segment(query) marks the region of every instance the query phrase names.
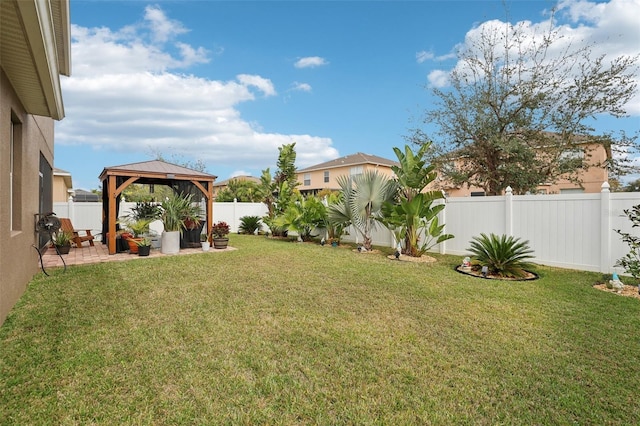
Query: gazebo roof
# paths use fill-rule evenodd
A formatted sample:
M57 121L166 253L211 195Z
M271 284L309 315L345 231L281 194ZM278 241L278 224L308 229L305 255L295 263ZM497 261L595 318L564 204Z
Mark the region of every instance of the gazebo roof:
M116 166L105 167L99 177L102 182L108 175L124 176L134 176L155 179L184 180L199 180L214 181L217 176L202 172L159 160L154 160L150 161L140 162Z

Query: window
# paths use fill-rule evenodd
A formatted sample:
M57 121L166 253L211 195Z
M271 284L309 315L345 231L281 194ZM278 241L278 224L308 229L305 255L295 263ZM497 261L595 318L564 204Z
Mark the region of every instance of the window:
M355 166L350 168L350 175L352 176L359 175L363 173L363 166Z
M311 177L310 173L305 173L304 176L304 186L310 186L311 184Z
M39 212L42 213L53 211L53 202L52 167L42 153L40 153L40 169L39 173L40 183L40 193ZM42 233L39 237L39 247L44 248L49 240L49 236Z
M328 183L329 181L329 171L324 171L324 183Z
M10 130L9 186L10 220L12 230L17 231L21 230L22 225L21 222L22 218L21 189L22 178L21 174L22 168L22 144L21 125L17 118L12 115Z
M580 160L584 159L585 154L583 150L579 149L575 149L573 150L566 150L561 153L559 159L563 161L580 159Z

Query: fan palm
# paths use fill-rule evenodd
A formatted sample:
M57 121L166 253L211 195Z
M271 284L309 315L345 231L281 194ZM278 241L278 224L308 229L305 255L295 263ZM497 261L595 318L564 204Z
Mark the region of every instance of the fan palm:
M352 225L362 237L364 247L369 251L372 247L372 239L371 232L375 229L377 221L382 218L381 210L384 203L392 201L396 188L395 182L374 170L369 170L362 174L349 177L340 176L337 180L343 195L342 201L329 206L329 216L332 221L348 226Z

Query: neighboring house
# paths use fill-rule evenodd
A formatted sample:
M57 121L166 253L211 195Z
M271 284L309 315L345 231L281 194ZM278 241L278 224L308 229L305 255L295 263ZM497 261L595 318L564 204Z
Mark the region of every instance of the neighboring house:
M45 245L47 237L40 238L35 231L36 214L51 211L53 203L54 121L64 119L64 110L59 75L70 75L70 35L69 0L0 0L0 265L0 325L23 293L32 277L39 269L38 252L33 248Z
M573 182L566 179L561 179L554 183L543 183L537 187L538 194L592 193L600 193L603 182L608 182L608 172L606 168L602 166L611 154L600 144L586 143L583 145L585 151L589 152L589 164L593 165L584 171L579 171L577 176L579 183ZM485 194L482 188L464 185L462 186L454 186L442 179L438 177L432 186L428 187L444 190L448 197L484 196Z
M392 179L395 175L391 169L394 165L398 166L400 163L384 158L359 152L354 154L349 155L302 169L297 170L297 180L299 184L297 188L302 194L315 194L324 189L335 190L341 189L337 182L338 176L352 176L364 173L369 170L376 170Z
M53 173L53 202L68 202L69 197L74 195L71 173L62 169L54 168Z
M250 181L260 185L261 179L256 177L245 175L239 175L241 176L236 176L232 178L218 182L213 183L213 193L214 201L219 192L225 190L229 186L229 182L234 180L243 181Z

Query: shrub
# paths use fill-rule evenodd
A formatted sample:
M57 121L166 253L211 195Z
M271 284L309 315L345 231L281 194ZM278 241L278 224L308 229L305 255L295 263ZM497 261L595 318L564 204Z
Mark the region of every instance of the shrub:
M631 274L636 279L640 278L640 238L624 232L620 230L614 230L622 237L622 241L628 244L630 248L630 252L624 257L618 260L615 266L623 267L627 273ZM640 205L636 205L630 209L623 210L632 223L633 228L640 226Z
M487 266L490 274L506 277L515 277L520 278L526 276L525 268L532 266L525 260L532 258L533 251L528 247L528 241L520 241L520 239L505 235L499 236L492 234L489 236L481 233L479 237L473 237L469 250L474 256L474 264L481 266Z
M246 234L253 234L261 228L261 218L258 216L244 216L240 218L239 232Z

